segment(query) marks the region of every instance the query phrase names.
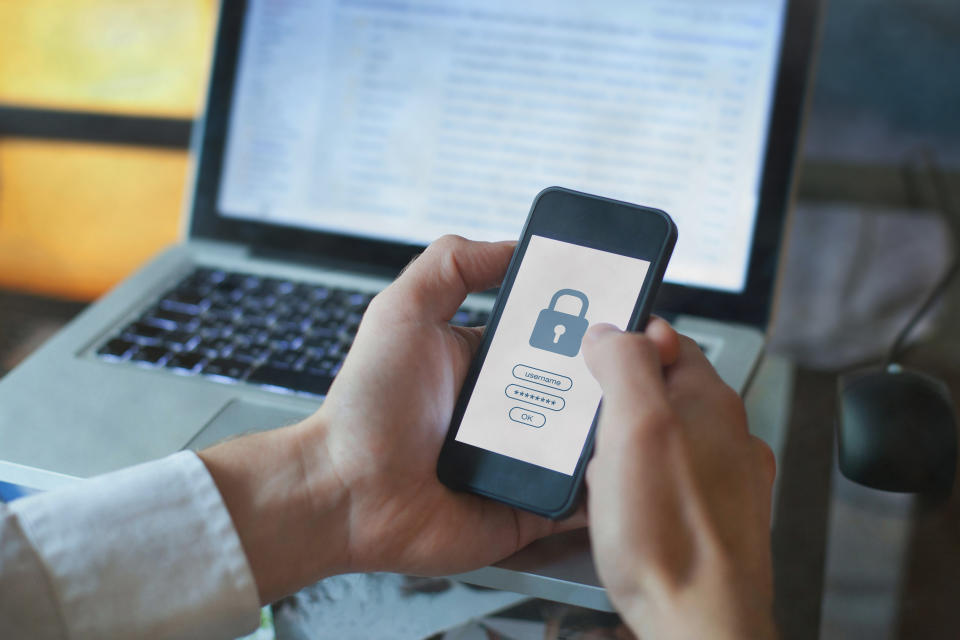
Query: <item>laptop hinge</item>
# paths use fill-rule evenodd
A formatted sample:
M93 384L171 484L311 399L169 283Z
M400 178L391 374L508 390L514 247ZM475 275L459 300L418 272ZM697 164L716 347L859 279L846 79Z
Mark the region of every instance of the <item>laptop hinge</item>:
M328 270L343 271L378 277L383 277L393 279L399 273L402 268L373 264L366 262L292 250L275 249L260 247L252 247L250 251L250 257L279 262L292 263L302 266L321 268Z

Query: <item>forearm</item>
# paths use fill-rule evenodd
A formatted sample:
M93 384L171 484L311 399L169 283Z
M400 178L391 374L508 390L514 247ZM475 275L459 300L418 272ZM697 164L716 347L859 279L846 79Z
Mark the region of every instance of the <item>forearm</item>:
M297 425L232 440L203 451L199 454L218 487L238 533L256 582L261 603L268 603L329 575L349 570L348 520L347 493L329 464L325 464L327 457L325 448L326 426L318 413Z

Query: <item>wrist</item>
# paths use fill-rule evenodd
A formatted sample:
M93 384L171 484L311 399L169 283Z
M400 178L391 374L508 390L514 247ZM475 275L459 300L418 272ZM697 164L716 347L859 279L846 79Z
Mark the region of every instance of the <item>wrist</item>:
M311 541L316 562L312 564L316 575L310 583L327 576L355 571L350 545L350 486L339 470L331 451L329 423L322 409L288 429L296 454L303 490L300 508L306 516L307 536Z
M223 443L199 453L219 490L238 533L258 588L261 602L268 603L327 576L350 569L346 532L347 495L326 458L324 443L326 427L321 418L316 415L296 425L244 437Z

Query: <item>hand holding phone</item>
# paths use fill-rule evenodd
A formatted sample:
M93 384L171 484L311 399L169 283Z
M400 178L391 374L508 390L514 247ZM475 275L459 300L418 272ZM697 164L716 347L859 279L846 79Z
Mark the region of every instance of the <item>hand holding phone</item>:
M554 187L541 192L536 198L502 286L482 342L462 388L436 469L439 477L447 486L476 493L545 516L559 519L573 512L591 447L593 430L601 397L600 387L588 370L581 354L582 340L590 324L610 323L627 330L644 327L677 237L676 227L668 215L662 211Z
M300 556L334 567L325 574L310 571L311 580L335 572L389 571L419 575L450 575L497 562L540 537L585 525L585 517L555 522L468 493L452 492L437 480L436 463L460 387L481 340L481 331L449 323L469 293L485 291L502 283L515 242L475 242L449 235L433 243L374 299L364 316L354 343L321 408L305 422L303 450L307 478L336 476L335 491L311 497L311 522L334 522L311 538L312 551ZM331 498L339 505L328 514L319 513Z

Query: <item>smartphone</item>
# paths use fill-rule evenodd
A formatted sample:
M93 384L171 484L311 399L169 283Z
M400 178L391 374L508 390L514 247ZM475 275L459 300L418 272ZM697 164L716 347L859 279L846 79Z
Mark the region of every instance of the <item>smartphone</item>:
M478 349L459 396L437 466L438 479L453 489L468 491L554 519L564 518L576 510L601 400L601 389L587 368L580 347L588 326L605 321L626 330L644 328L677 238L677 227L664 211L552 186L538 194L534 201Z

